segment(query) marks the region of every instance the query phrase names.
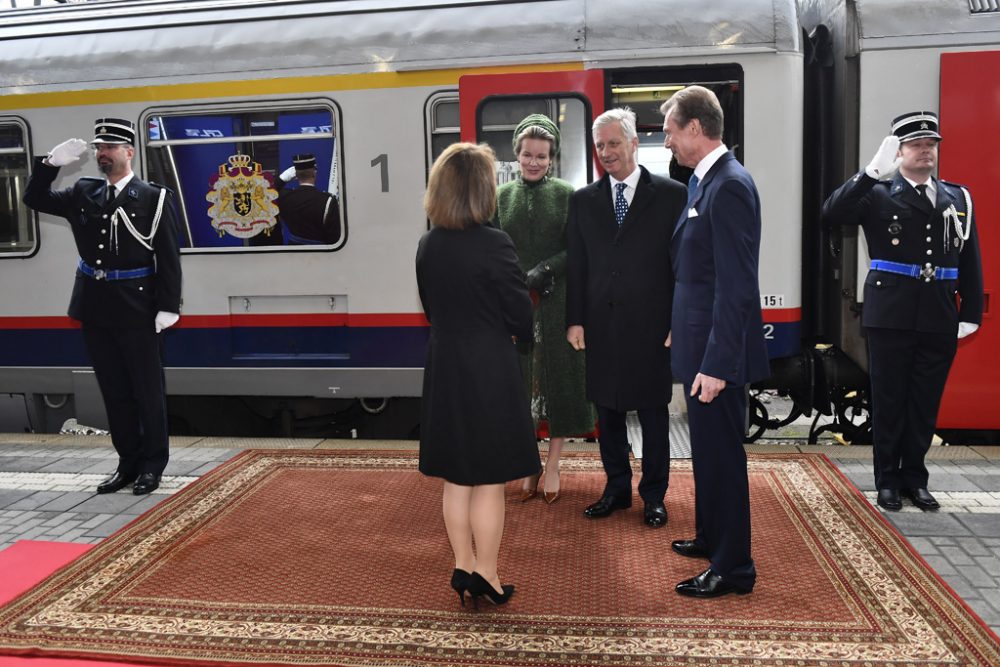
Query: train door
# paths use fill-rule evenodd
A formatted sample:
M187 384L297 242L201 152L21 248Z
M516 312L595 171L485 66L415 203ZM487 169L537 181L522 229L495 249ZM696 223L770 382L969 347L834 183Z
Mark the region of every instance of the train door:
M1000 389L996 370L1000 340L999 322L993 317L993 298L1000 280L1000 194L996 184L1000 182L1000 135L995 130L1000 123L1000 99L995 92L1000 89L1000 51L944 53L941 57L940 105L942 140L940 154L940 178L966 185L974 198L974 224L978 229L984 280L984 309L982 326L976 333L960 341L958 353L953 364L938 418L938 429L996 429ZM947 440L962 442L964 437L944 434Z
M561 131L561 150L554 175L581 188L593 179L593 161L591 148L590 129L593 118L604 109L604 79L602 70L587 70L501 74L497 75L469 75L459 78L459 93L461 136L463 141L489 143L497 155L499 185L517 177L517 164L511 143L513 130L524 117L532 113L543 113L555 121Z

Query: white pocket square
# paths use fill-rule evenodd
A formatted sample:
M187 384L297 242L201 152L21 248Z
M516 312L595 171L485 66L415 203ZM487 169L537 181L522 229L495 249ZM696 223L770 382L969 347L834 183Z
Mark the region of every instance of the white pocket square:
M688 211L687 216L690 220L690 218L698 217L700 215L694 207L690 207Z

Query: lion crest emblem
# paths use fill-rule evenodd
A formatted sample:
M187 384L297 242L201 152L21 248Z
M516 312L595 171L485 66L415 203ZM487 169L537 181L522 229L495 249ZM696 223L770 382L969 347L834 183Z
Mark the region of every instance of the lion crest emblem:
M211 203L208 213L213 227L221 237L226 234L243 239L250 238L262 233L269 235L277 223L278 208L274 201L277 195L269 175L263 173L261 164L253 161L250 156L240 154L228 157L228 163L219 165L218 173L213 175L209 182L210 189L206 196L207 201Z

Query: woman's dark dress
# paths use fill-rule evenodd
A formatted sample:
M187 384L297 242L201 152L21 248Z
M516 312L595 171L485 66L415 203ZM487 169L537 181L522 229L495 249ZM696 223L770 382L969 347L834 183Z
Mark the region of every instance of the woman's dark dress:
M532 305L512 241L507 234L492 228L474 225L464 230L431 229L420 240L416 260L417 283L423 307L431 326L423 386L419 469L424 474L442 478L455 484L472 485L503 483L540 472L540 464L532 418L516 349L510 337L529 342L532 336Z

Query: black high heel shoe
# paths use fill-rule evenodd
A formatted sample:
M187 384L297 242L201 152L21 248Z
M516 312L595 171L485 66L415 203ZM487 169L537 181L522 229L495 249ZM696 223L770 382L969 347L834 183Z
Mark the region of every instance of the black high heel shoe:
M465 593L467 591L469 582L471 575L470 573L458 568L454 568L451 580L451 586L457 593L459 597L461 605L464 607Z
M474 608L478 610L478 597L483 596L495 605L499 605L507 603L514 592L515 586L511 584L502 585L503 594L498 593L489 582L482 577L479 573L473 572L470 577L467 584L467 589L472 599Z

